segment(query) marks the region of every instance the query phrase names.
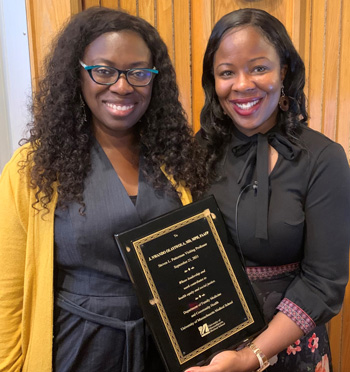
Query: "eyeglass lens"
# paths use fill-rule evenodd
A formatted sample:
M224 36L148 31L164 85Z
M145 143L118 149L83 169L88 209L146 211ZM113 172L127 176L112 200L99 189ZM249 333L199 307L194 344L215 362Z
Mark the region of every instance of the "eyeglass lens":
M97 67L92 69L91 71L93 78L97 83L106 84L113 84L118 80L119 76L119 71L113 68L109 67L104 67L100 66L102 67ZM152 72L141 69L134 69L127 71L126 76L128 82L132 85L140 86L147 85L151 80L153 75Z

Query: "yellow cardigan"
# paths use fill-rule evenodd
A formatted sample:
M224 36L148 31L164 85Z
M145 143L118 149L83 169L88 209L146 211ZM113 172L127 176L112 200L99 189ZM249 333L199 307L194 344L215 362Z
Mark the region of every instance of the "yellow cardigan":
M30 188L29 167L22 172L18 173L18 162L27 158L28 145L27 145L16 151L9 163L5 167L0 178L0 371L5 372L21 371L26 372L52 372L53 310L54 216L57 199L57 192L49 205L49 213L38 212L31 206L35 201L35 190ZM181 200L184 205L192 201L192 197L186 188L181 185L177 189L181 194ZM173 178L165 173L162 169L170 181L174 184Z

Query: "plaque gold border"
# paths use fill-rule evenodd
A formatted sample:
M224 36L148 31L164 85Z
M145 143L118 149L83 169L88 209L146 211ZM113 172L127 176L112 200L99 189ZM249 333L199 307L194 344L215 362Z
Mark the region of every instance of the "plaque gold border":
M245 328L254 323L254 320L238 282L236 276L228 258L214 223L213 218L216 215L212 215L209 209L207 209L202 212L187 219L181 221L142 238L132 242L136 252L143 271L153 296L153 304L157 306L179 362L181 364L185 363L203 352ZM142 251L142 245L161 236L169 233L184 226L192 223L202 218L206 219L216 242L230 277L235 288L247 318L247 320L228 331L211 341L184 356L179 345L167 315L153 279Z

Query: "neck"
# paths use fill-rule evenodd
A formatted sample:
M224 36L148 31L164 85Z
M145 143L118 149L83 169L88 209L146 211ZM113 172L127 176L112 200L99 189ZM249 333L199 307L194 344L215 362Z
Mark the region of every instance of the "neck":
M138 191L138 186L139 152L140 154L139 137L134 133L124 133L124 135L112 136L100 136L95 131L95 136L105 153L123 185L129 195L137 195Z
M132 130L110 134L102 131L100 128L94 128L94 133L95 137L101 146L105 149L110 149L134 148L139 142L139 137L136 131Z

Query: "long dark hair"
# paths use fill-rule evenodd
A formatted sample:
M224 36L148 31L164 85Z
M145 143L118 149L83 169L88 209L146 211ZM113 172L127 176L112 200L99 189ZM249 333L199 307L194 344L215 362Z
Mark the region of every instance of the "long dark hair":
M154 27L144 20L121 11L98 7L92 7L74 16L57 36L52 47L52 51L46 59L44 77L39 83L39 88L34 98L32 106L33 119L29 126L29 138L21 141L32 145L26 164L31 164L31 184L36 190L36 203L46 208L52 199L54 184L58 185L59 206L75 201L84 206L83 195L84 181L91 168L90 154L93 138L91 126L91 113L87 107L87 122L84 122L84 112L81 99L81 67L79 63L87 46L103 33L131 30L137 33L143 38L151 52L154 66L160 71L153 83L151 102L139 125L140 145L147 165L144 170L145 175L156 189L165 189L171 192L171 187L161 174L160 165L165 164L167 171L172 174L176 182L184 181L194 194L200 194L206 183L200 163L195 164L194 159L195 153L199 151L193 141L192 132L188 125L184 111L179 101L179 94L173 67L165 44Z
M297 144L301 125L306 125L308 117L306 109L306 101L304 92L305 78L305 66L294 46L283 24L277 19L263 10L247 8L231 12L221 18L214 27L210 36L204 56L203 65L202 85L205 93L205 103L201 113L201 134L205 141L207 152L207 160L206 164L209 174L214 174L215 166L223 154L224 145L230 141L233 127L232 119L224 115L215 90L215 83L213 71L213 63L215 54L225 33L229 30L237 27L248 26L255 27L274 47L280 59L281 66L287 65L287 71L283 82L285 95L289 97L290 106L288 111L279 110L277 121L285 135L293 142Z

